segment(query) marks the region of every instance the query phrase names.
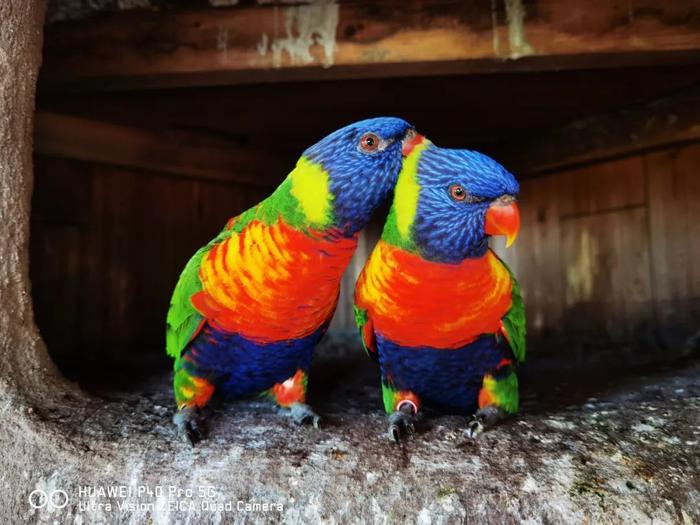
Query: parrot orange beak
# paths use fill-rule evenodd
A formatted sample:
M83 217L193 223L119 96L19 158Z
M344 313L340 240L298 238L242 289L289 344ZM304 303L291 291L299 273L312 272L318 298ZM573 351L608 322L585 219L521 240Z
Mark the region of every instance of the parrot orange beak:
M520 226L520 212L515 199L511 196L504 196L493 202L487 210L485 218L485 225L484 230L486 234L494 236L502 235L506 235L506 247L510 247L516 239Z
M402 141L402 153L403 157L409 156L413 149L420 144L425 140L425 136L418 134L414 129L410 129L406 134Z

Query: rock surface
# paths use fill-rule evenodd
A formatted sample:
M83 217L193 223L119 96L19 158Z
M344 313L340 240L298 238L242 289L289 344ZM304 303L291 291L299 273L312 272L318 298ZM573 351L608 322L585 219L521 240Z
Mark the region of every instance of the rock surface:
M535 362L523 379L524 407L521 415L472 441L464 435L465 418L430 414L418 425L418 434L398 447L387 439L385 417L381 410L377 374L361 355L347 358L327 351L311 377L318 379L310 400L325 418L322 430L298 427L261 400L218 404L210 411L210 439L193 448L178 437L171 422L173 413L168 373L99 393L81 410L33 408L30 419L53 425L52 432L18 449L22 428L0 439L0 449L11 452L3 462L14 475L4 489L4 522L75 523L339 523L457 523L465 520L470 523L698 523L700 519L700 385L697 380L700 364L688 364L654 373L639 371L627 377L602 377L600 371L583 374L560 371L554 379ZM32 509L27 500L30 491L65 491L69 503L63 508ZM251 510L245 505L268 503L268 510ZM124 491L111 497L99 490ZM54 495L60 505L64 494Z

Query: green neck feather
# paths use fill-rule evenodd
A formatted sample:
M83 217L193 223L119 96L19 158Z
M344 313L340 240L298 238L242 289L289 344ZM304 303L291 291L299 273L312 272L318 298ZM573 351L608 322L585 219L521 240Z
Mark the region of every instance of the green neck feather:
M416 214L420 189L417 174L419 160L424 150L431 144L426 140L414 148L410 155L404 159L402 169L398 177L394 193L394 197L381 238L385 242L411 252L418 252L417 248L413 239L413 225Z
M297 163L296 167L273 193L256 207L244 212L234 226L242 228L255 218L267 224L272 224L281 217L286 224L296 229L308 229L323 230L333 225L335 220L333 208L333 196L329 188L329 175L320 165L309 161L302 156Z

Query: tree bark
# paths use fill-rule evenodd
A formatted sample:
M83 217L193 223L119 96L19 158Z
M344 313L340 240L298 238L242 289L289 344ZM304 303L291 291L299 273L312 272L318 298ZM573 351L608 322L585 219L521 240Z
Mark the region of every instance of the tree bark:
M79 406L88 400L64 380L51 361L34 321L29 278L29 257L30 211L33 182L32 143L36 82L41 59L43 27L46 5L44 0L1 0L0 5L0 464L0 501L5 502L0 509L0 522L13 524L26 510L28 473L37 474L55 466L46 458L54 456L62 440L57 425L43 415L51 412L59 404L79 415Z
M46 6L44 1L6 0L0 3L0 225L0 302L0 397L7 403L26 405L55 386L58 377L34 323L28 273L29 254L28 249L30 208L33 183L32 143L35 89L40 64L44 17Z

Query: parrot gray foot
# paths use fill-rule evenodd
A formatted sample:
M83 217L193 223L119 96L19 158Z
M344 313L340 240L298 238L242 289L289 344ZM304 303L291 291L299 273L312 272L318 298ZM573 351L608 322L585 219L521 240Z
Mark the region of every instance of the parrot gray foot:
M173 418L173 420L179 431L189 442L193 446L206 437L206 429L198 407L185 407L177 412Z
M388 432L389 438L397 444L401 442L400 441L402 434L409 436L413 435L415 431L414 423L416 418L416 413L412 404L404 403L395 411L389 416L389 421Z
M304 403L297 402L290 405L288 414L297 425L304 425L309 424L318 429L320 428L321 420L320 416L316 414L310 406Z
M496 406L490 405L478 410L470 419L467 424L467 434L470 439L475 439L486 430L494 426L498 422L508 416L506 415L508 414Z

